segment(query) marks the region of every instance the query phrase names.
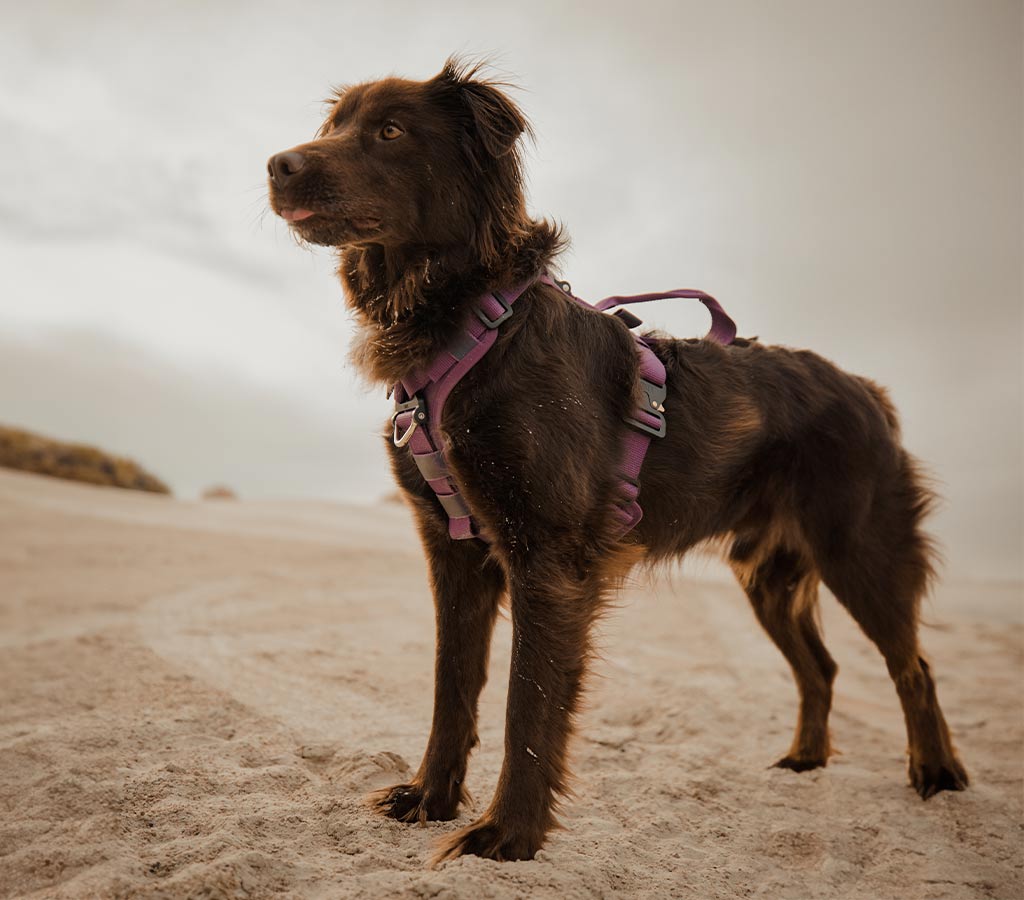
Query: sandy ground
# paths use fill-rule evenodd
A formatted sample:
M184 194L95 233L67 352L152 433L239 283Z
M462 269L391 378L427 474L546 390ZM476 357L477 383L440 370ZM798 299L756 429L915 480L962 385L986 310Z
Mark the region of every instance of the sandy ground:
M827 769L801 775L766 767L787 748L797 700L787 668L733 585L680 574L630 589L600 635L604 654L574 753L578 797L564 810L564 824L535 861L502 865L469 857L428 871L432 842L458 823L409 827L374 817L360 802L366 792L406 777L419 761L429 723L433 629L424 569L404 508L386 505L371 512L338 506L285 503L190 503L0 471L0 897L391 898L764 897L777 898L1024 898L1024 723L1021 586L939 586L925 633L944 707L974 782L969 792L920 801L906 783L902 718L879 655L829 597L823 604L828 643L840 666L832 726L840 754ZM502 621L481 709L481 745L472 762L469 782L480 806L488 800L499 768L509 629Z

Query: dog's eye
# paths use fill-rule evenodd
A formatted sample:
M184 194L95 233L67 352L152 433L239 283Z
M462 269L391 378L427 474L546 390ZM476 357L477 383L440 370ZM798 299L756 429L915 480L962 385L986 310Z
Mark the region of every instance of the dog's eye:
M404 130L399 126L392 122L385 124L380 133L380 137L384 140L395 140L404 134Z

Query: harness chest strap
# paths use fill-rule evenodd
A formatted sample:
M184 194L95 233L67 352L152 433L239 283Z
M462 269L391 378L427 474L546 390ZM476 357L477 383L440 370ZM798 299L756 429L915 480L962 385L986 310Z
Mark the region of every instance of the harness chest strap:
M419 470L449 516L449 535L454 539L485 538L474 522L471 513L446 465L441 417L445 400L461 378L486 354L496 340L498 327L512 315L514 303L534 281L526 281L510 291L488 293L479 298L465 327L425 371L413 374L395 385L394 442L397 447L408 446ZM666 396L666 374L662 363L643 339L634 334L639 357L640 396L623 443L619 499L615 509L619 538L629 532L640 520L643 514L638 502L639 476L651 438L666 435L664 400ZM736 326L713 297L697 290L679 290L663 293L609 297L593 306L574 296L568 286L545 273L539 278L542 282L559 288L580 305L602 311L634 303L673 297L699 299L712 314L712 327L706 339L728 345L735 338ZM631 328L642 323L622 308L616 313Z
M444 439L440 425L445 400L458 382L488 351L496 340L499 326L512 315L512 306L532 283L532 278L509 291L488 293L479 298L468 321L452 342L425 371L414 373L394 386L395 410L392 417L395 446L408 446L416 465L448 514L450 538L458 540L481 536L453 477L448 470L444 454Z

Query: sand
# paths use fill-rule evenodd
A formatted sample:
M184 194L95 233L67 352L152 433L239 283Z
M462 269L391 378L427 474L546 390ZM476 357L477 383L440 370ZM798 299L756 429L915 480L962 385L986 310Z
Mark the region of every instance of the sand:
M710 569L703 578L676 573L629 587L599 636L603 653L573 753L577 796L563 811L564 826L534 861L504 864L469 858L426 869L435 839L460 823L406 826L376 817L361 804L366 791L406 778L418 762L429 726L433 628L423 563L405 508L389 503L372 510L316 503L189 502L0 471L0 897L393 898L763 897L770 898L1024 898L1024 636L1021 585L938 585L924 632L946 714L973 779L971 790L922 802L906 784L903 722L880 656L831 598L822 598L828 645L840 665L832 723L839 754L826 769L800 775L767 767L788 747L797 698L785 662L757 626L741 592ZM481 702L481 745L471 763L469 782L479 808L488 802L500 763L509 627L503 619L496 636L490 681Z

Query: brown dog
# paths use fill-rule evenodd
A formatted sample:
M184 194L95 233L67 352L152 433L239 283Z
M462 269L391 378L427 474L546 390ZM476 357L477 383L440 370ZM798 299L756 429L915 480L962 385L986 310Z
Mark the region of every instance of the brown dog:
M794 743L777 765L800 771L826 765L830 750L827 721L836 666L822 642L815 616L819 581L824 581L883 654L906 716L910 780L922 797L967 786L917 640L919 601L931 573L929 542L918 527L931 500L900 440L896 415L883 390L811 353L739 341L728 348L706 341L657 339L652 345L668 371L667 437L653 442L644 465L639 500L646 514L636 529L620 540L611 521L621 440L639 386L635 344L621 320L577 306L556 288L537 282L520 299L489 354L459 383L443 411L448 463L476 520L488 530L492 542L450 540L445 512L407 454L388 444L396 477L411 503L429 562L438 623L433 724L423 762L412 781L378 793L373 804L385 815L407 822L453 819L463 798L468 755L476 743L477 700L485 680L491 632L502 596L509 595L514 637L503 766L494 799L478 820L447 838L438 858L469 853L496 859L531 859L554 824L556 798L567 790L566 748L591 652L589 633L612 588L635 561L669 559L708 539L720 542L762 625L792 666L802 699ZM500 87L452 61L425 83L390 79L340 90L316 139L274 156L269 163L271 204L303 240L340 249L339 273L359 328L354 358L365 375L388 386L434 359L458 331L476 297L536 277L563 247L558 229L527 215L518 143L529 125Z

